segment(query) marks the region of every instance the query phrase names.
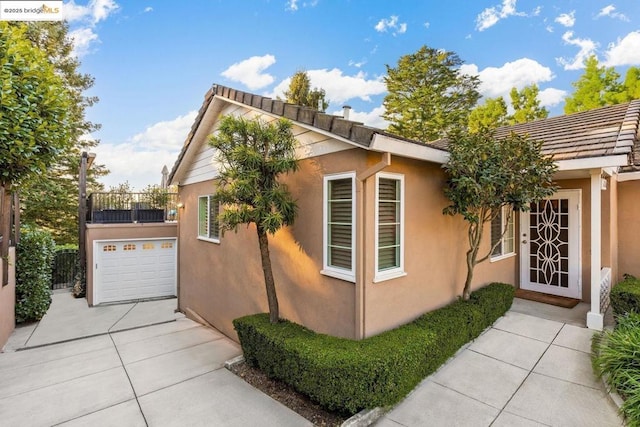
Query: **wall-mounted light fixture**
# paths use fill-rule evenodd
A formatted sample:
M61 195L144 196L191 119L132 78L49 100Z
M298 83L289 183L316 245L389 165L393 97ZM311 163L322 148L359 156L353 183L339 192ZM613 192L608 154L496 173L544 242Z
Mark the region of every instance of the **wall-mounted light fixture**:
M184 208L184 204L182 202L178 202L176 206L178 206L176 207L180 209Z

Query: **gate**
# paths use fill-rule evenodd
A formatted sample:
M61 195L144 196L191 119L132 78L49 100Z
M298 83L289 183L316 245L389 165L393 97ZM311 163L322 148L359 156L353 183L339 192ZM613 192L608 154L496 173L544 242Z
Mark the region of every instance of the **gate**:
M51 289L62 289L70 287L73 287L75 278L78 271L78 249L64 249L56 252L52 266L52 274Z

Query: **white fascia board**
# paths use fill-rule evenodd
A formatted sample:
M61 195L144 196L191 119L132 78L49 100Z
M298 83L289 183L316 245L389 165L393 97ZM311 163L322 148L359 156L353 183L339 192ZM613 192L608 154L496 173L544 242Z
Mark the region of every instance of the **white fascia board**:
M384 135L379 134L375 134L372 142L369 148L376 151L385 152L404 157L422 160L443 164L447 162L449 158L449 153L443 150L419 144L409 142Z
M617 176L617 181L620 182L638 180L640 180L640 171L635 171L637 172L627 172L619 173Z
M620 155L586 158L580 159L560 160L555 162L558 167L558 171L577 170L587 169L606 168L620 166L626 166L628 163L628 156L625 154Z

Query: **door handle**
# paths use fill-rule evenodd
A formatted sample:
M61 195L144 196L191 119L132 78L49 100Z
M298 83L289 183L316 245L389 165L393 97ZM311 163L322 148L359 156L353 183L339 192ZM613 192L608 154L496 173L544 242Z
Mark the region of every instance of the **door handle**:
M527 244L527 242L528 241L524 240L523 239L522 244Z

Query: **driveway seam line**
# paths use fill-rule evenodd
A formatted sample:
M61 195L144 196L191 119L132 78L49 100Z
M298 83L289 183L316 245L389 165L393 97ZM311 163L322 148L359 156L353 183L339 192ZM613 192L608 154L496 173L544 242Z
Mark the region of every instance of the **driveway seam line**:
M52 425L52 427L60 426L60 425L79 419L84 417L116 406L130 401L135 399L131 399L125 400L121 402L118 402L97 410L68 419Z
M470 348L468 349L476 354L486 357L498 362L504 363L510 366L520 369L524 371L530 371L529 368L524 367L502 360L490 355L485 354L479 351Z
M148 357L134 361L128 362L128 364L132 365L141 362L149 360L155 358L181 351L213 342L214 340L210 340L204 342L180 348L175 350L169 351L159 354Z
M431 381L435 384L436 384L451 391L460 395L466 397L479 403L490 408L497 409L495 410L501 411L501 409L481 400L475 397L466 394L450 387L435 380L429 380ZM500 411L498 414L499 415Z
M110 333L113 328L114 327L130 313L139 303L140 302L136 302L131 306L132 307L128 310L117 320L107 329L107 332Z
M183 383L194 379L204 375L206 375L219 370L224 369L224 366L221 366L221 367L210 370L182 380L178 382L164 386L160 388L156 389L140 395L141 398L149 395L156 392L172 387Z
M132 382L127 369L121 357L117 346L110 333L109 332L109 337L112 342L119 359L122 367L129 382L137 405L139 409L146 426L148 427L149 425L140 403L138 397L136 390Z

